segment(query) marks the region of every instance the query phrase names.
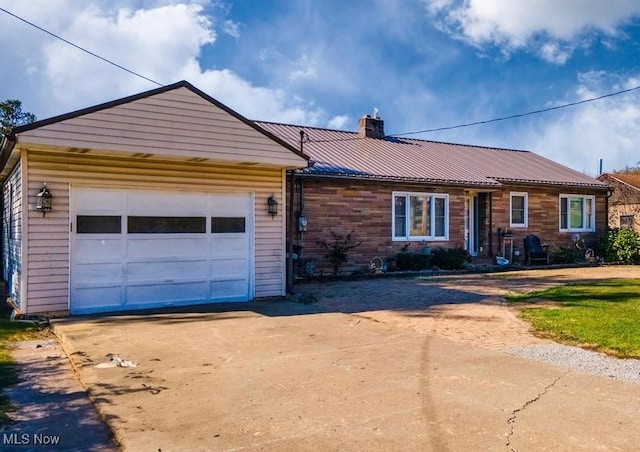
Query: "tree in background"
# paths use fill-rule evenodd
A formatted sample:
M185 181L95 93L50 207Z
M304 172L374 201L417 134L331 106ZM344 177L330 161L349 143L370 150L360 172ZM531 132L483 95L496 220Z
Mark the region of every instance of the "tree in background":
M636 162L635 165L628 166L630 165L627 165L624 169L620 170L614 170L613 174L617 173L628 174L636 174L640 173L640 161Z
M9 99L0 103L0 135L5 135L9 133L12 128L22 125L34 122L37 119L35 115L31 113L22 111L22 106L21 101L13 99Z

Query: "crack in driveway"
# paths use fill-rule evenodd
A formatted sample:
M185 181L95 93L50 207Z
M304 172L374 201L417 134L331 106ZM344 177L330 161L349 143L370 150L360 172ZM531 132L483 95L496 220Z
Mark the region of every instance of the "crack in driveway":
M517 449L511 447L511 439L514 434L515 430L515 422L517 418L518 413L523 411L529 406L534 403L538 401L554 386L564 377L572 370L568 370L555 378L553 382L544 387L543 391L539 393L536 397L527 401L520 407L516 409L511 412L511 416L507 420L507 424L509 427L509 431L506 442L506 446L509 447L510 452L517 452Z

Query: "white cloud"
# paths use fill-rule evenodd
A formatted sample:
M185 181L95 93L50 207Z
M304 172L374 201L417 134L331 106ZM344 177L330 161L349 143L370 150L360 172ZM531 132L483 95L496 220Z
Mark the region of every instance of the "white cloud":
M28 2L18 1L4 7L88 50L123 67L163 84L185 79L245 116L256 119L318 125L329 122L328 115L313 103L285 93L283 88L257 86L229 70L203 71L198 60L203 46L216 43L215 18L207 15L220 9L217 3L209 11L202 8L208 1L147 1L133 0L97 1L88 6L75 0L41 0ZM17 72L31 76L10 78L10 73L0 73L0 98L22 98L26 110L35 112L41 119L154 88L154 84L126 72L15 20L4 19L0 24L0 41L17 43L14 47L5 45L0 51L0 57L6 60L8 55L23 65ZM227 20L222 27L222 31L239 37L239 25ZM3 31L4 22L10 24ZM25 37L16 41L15 36Z
M65 32L65 38L115 63L163 84L175 81L180 68L198 56L201 46L215 42L215 35L211 28L211 23L203 14L202 7L198 5L175 4L146 10L122 8L115 11L106 11L93 6L75 13ZM132 90L151 88L152 84L109 65L60 41L53 41L44 45L44 73L54 91L53 96L63 105L92 97L93 93L106 91L116 94L128 93Z
M542 58L550 62L561 65L565 63L569 58L571 54L571 50L563 49L559 43L551 42L547 42L541 46L540 50L540 54Z
M640 92L636 91L593 102L551 114L542 119L535 128L528 131L519 138L529 148L556 161L593 175L597 174L599 159L603 158L605 171L610 171L634 165L640 159L636 137L640 136ZM624 79L602 72L590 72L579 75L580 83L574 94L582 101L606 93L638 86L638 76Z
M263 47L258 52L258 58L262 61L266 63L270 63L274 61L283 57L277 50L272 47Z
M506 54L530 46L541 58L557 64L563 64L588 31L597 31L608 37L617 35L619 26L634 17L640 16L640 4L635 0L619 0L605 2L601 0L469 0L465 1L445 0L423 0L429 12L443 30L476 46L491 44L499 46ZM558 49L559 43L563 43L563 50Z
M315 63L307 54L302 54L298 60L292 64L294 69L290 72L289 77L290 80L313 79L317 79L317 68Z
M255 86L229 70L213 70L202 72L196 64L184 68L183 78L192 81L195 85L215 98L249 119L309 125L319 125L326 122L326 113L321 109L301 99L293 98L283 90Z
M225 20L222 29L224 33L236 39L240 39L240 24L231 20Z
M333 129L340 129L338 130L350 129L351 124L351 120L348 116L344 115L339 115L332 118L328 121L327 127Z
M593 176L597 176L599 159L603 158L604 172L636 165L640 158L637 138L640 134L640 88L626 93L558 110L507 121L428 134L421 138L512 149L529 150L556 162ZM640 74L622 76L602 71L591 71L578 74L575 87L561 96L545 103L545 107L555 107L578 101L583 101L607 94L640 87ZM485 119L504 115L480 111L491 105L489 98L477 101L477 112L469 117ZM437 117L434 126L459 124L461 119L454 116L440 121ZM424 124L412 124L413 130L424 128Z

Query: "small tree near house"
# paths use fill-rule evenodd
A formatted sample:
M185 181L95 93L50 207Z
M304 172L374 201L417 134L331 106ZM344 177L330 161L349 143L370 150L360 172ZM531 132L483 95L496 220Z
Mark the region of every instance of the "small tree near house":
M8 99L8 100L0 102L0 136L8 134L12 128L18 126L34 122L37 118L34 114L22 111L22 106L21 101L13 99Z
M347 234L339 233L330 228L329 231L331 238L327 240L323 239L317 241L318 245L327 251L325 256L332 266L334 275L338 275L342 267L348 260L348 253L362 244L362 241L356 239L354 230Z

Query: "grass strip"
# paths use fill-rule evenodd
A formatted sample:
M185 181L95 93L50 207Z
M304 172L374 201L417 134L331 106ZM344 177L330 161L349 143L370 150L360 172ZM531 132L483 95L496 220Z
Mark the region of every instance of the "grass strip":
M16 341L41 339L46 333L43 329L29 323L12 321L9 320L9 314L3 308L0 320L0 425L10 422L7 414L12 408L8 398L3 393L4 388L18 383L18 373L16 364L10 354L10 343Z
M542 336L551 338L559 342L592 349L623 358L640 358L640 279L612 279L591 282L587 284L570 284L545 290L506 296L507 300L513 303L528 303L520 311L520 317L531 324Z

